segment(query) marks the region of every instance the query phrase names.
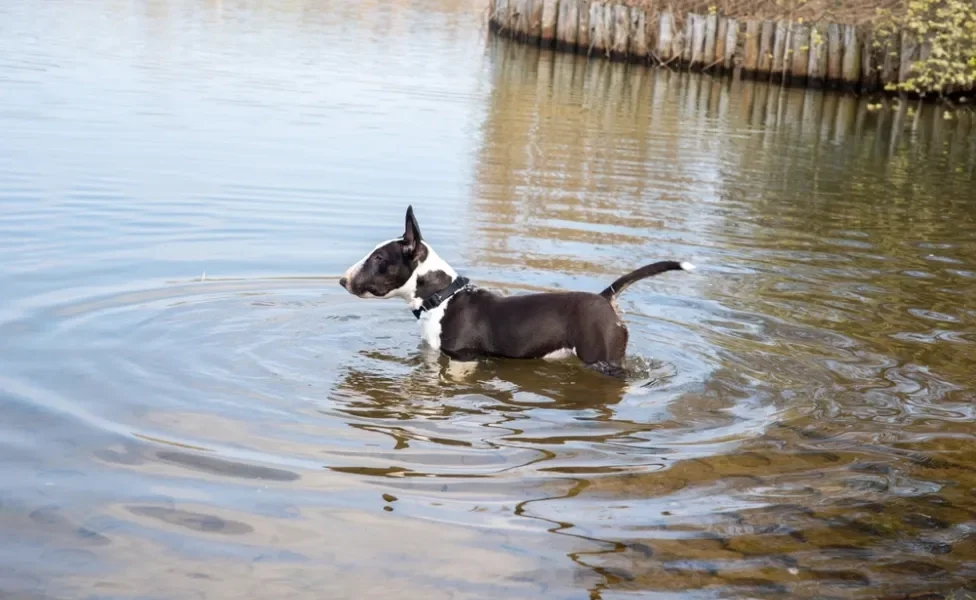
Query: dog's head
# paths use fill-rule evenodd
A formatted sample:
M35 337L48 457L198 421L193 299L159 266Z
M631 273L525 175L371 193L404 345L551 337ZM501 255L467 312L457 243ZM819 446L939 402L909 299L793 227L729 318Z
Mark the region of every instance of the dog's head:
M441 289L450 283L456 274L432 249L422 238L419 226L411 205L406 210L405 230L402 236L379 244L363 258L348 269L339 281L340 285L352 294L361 298L384 298L401 297L412 304L422 302L421 294L425 288Z

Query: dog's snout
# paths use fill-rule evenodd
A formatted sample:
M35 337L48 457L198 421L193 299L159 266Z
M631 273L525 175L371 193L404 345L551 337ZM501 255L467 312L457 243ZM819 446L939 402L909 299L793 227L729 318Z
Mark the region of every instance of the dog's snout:
M342 277L339 279L339 283L343 288L347 288L347 285L348 281L346 277Z

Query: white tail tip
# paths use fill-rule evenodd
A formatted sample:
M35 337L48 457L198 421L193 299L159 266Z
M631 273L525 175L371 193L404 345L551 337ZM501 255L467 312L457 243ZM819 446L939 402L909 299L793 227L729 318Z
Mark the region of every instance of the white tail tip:
M680 262L680 267L684 270L688 271L692 271L696 269L695 265L689 262Z

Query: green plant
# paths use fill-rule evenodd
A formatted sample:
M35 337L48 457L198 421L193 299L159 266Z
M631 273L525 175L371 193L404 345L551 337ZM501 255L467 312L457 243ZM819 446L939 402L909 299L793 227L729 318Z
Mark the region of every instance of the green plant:
M879 10L875 24L875 42L877 46L899 47L897 40L904 34L921 49L906 81L888 84L888 90L917 93L921 95L934 94L942 95L954 88L969 87L976 79L976 2L972 0L910 0L905 9L897 14L885 9ZM903 50L911 45L902 45Z

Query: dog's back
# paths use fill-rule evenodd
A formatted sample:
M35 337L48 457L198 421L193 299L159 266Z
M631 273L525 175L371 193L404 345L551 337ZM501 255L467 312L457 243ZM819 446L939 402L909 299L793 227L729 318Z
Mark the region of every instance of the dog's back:
M472 290L455 296L442 322L442 330L445 334L443 345L483 354L521 358L540 358L567 350L580 355L587 347L598 346L602 349L615 342L626 345L626 330L609 300L599 294L575 291L525 294L512 296L501 296L485 290Z

